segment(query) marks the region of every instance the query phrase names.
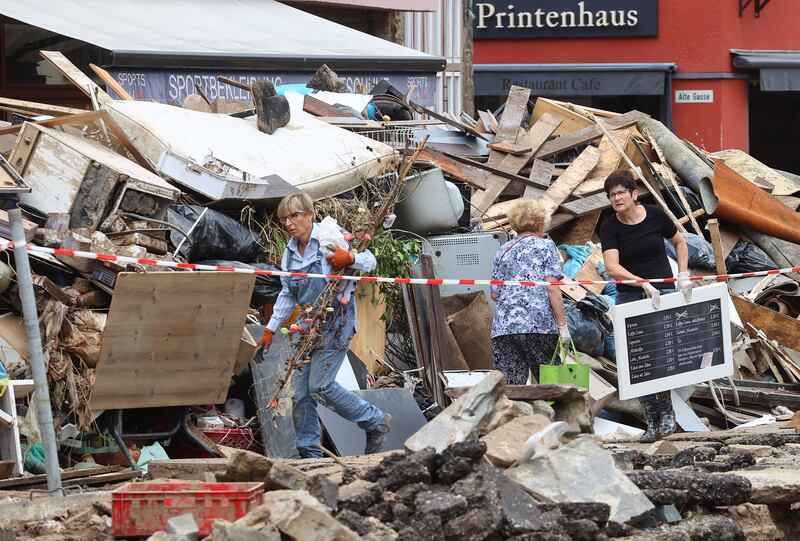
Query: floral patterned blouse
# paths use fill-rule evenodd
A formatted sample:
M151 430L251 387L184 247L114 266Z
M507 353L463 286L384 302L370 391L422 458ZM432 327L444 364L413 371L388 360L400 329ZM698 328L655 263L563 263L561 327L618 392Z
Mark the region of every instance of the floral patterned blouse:
M497 295L492 331L492 337L514 334L536 333L545 334L557 333L557 327L553 311L550 305L547 288L539 286L491 286L491 291ZM500 247L494 259L492 280L541 281L548 277L562 279L563 273L555 244L550 239L534 236L519 236Z

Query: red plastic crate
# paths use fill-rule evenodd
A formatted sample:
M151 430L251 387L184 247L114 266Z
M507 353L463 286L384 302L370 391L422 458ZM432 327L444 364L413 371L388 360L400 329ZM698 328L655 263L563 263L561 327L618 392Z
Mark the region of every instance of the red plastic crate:
M113 533L115 537L147 537L160 530L165 530L169 518L192 512L199 527L201 538L210 535L214 518L235 521L263 502L264 483L245 482L239 483L212 483L188 481L176 481L174 482L137 482L125 484L112 492L112 515Z
M249 428L200 428L201 432L215 443L217 444L239 449L243 449L248 450L253 446L256 436L255 432Z

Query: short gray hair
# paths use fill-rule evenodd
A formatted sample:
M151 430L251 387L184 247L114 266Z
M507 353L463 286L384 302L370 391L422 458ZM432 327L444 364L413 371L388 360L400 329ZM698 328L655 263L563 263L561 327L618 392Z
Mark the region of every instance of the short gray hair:
M314 215L314 208L313 201L308 194L301 192L284 197L280 202L277 208L277 214L279 218L296 212Z
M550 216L545 206L541 200L527 199L519 199L507 213L507 218L511 227L518 233L523 232L532 232L543 231L549 226Z

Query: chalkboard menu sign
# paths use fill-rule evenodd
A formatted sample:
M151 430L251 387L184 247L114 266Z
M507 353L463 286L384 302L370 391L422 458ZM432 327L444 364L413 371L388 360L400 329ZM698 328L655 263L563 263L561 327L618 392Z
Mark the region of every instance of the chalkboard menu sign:
M730 328L730 303L726 284L714 284L693 289L691 303L686 303L681 292L662 296L659 311L654 310L649 299L614 307L614 321L620 397L625 399L733 375Z

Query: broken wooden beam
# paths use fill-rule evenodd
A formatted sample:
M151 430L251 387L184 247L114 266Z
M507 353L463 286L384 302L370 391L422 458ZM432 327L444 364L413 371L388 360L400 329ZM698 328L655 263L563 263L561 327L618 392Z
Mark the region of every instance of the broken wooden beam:
M775 340L783 346L796 350L800 350L800 321L751 302L736 295L732 295L731 298L742 322L746 324L750 323L753 327L761 331L771 340Z

